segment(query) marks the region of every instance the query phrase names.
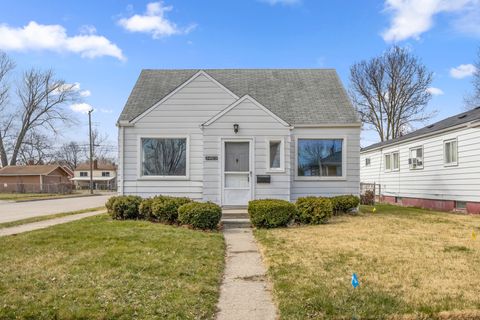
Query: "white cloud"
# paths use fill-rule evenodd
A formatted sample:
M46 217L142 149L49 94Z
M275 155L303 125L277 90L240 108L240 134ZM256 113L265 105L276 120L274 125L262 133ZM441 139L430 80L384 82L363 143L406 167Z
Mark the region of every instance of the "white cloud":
M112 109L108 109L100 108L100 112L105 113L113 113L113 110Z
M271 5L278 5L276 4L285 5L296 5L301 3L301 0L259 0L262 2L267 3Z
M476 72L476 67L472 64L462 64L458 66L450 69L450 74L453 78L460 79L471 76Z
M444 93L441 89L434 87L430 87L429 89L428 87L426 91L432 95L443 95Z
M87 113L94 108L90 105L86 103L78 103L70 106L70 109L75 112L82 113L86 114Z
M123 61L126 60L120 48L105 37L94 34L82 34L74 36L68 36L64 27L60 25L43 25L32 21L23 27L12 27L6 24L0 24L0 49L11 51L47 50L57 52L70 52L78 54L82 57L89 58L95 58L105 56L110 56ZM89 32L96 32L90 26Z
M151 34L154 39L157 39L162 37L189 33L197 26L193 24L185 28L180 28L173 22L165 17L165 13L170 11L174 8L171 6L165 6L162 1L149 3L147 5L146 11L143 15L135 14L128 18L123 18L118 21L118 24L130 32L138 32Z
M59 93L65 90L72 90L78 92L81 97L88 97L91 95L91 91L89 90L81 90L81 86L79 82L74 82L76 83L70 83L72 84L66 83L64 84L55 89L55 93Z
M91 91L89 90L83 90L79 92L80 96L83 97L87 97L91 96Z
M479 2L478 0L390 0L385 0L385 11L391 13L392 17L389 28L382 33L383 39L388 42L393 41L400 41L410 38L419 39L420 35L432 28L433 24L434 16L440 13L461 13L461 16L475 9Z

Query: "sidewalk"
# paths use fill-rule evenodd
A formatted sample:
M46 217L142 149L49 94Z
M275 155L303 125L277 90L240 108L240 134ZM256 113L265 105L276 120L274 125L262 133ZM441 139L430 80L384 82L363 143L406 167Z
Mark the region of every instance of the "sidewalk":
M82 219L88 217L100 214L105 213L105 211L100 210L78 214L61 217L32 223L25 224L8 228L4 228L0 229L0 236L8 236L35 230L42 229L52 226L65 223Z
M276 319L276 307L273 302L269 284L266 277L266 270L262 262L261 257L253 236L252 229L247 227L241 228L224 228L224 235L227 247L226 258L226 268L220 292L220 299L217 306L219 310L217 317L218 320L224 320L247 319L251 320L258 319L267 320L272 319Z

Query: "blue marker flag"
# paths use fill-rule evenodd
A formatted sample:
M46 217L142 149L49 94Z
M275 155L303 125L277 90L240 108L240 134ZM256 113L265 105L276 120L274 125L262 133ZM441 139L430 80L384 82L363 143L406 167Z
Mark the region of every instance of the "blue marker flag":
M359 286L359 283L356 273L354 273L353 272L352 277L351 283L354 288L355 288Z

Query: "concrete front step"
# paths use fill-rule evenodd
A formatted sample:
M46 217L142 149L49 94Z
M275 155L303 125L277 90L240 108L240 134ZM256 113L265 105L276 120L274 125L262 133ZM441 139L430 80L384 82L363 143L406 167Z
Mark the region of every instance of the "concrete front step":
M247 210L244 208L223 208L222 211L222 219L249 219L249 216Z
M249 219L245 219L239 218L240 219L235 219L227 218L229 219L222 218L221 222L222 221L224 228L249 228L251 227L251 223Z

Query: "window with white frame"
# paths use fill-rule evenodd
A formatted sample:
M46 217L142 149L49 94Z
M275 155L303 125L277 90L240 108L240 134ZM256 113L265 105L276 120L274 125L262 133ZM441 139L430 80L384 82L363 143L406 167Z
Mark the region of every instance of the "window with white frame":
M399 152L393 152L392 155L392 170L395 171L399 171L400 169L400 161Z
M371 162L371 159L369 158L365 158L365 166L370 166Z
M299 138L297 144L297 177L343 177L343 139L327 139L305 138Z
M391 154L385 154L384 157L384 165L385 171L391 171Z
M457 165L458 157L457 140L455 139L450 139L452 140L448 140L444 141L444 164L447 165Z
M423 147L416 147L410 149L410 153L409 164L410 169L422 169L424 166Z
M391 152L384 155L384 162L385 166L384 167L386 172L393 171L399 171L400 167L400 162L399 153L398 151L396 152Z
M141 138L141 176L187 176L187 138L183 137L178 138L163 137L159 138Z
M268 140L268 167L269 171L283 171L284 167L284 151L283 140L277 140L271 139L273 140Z
M84 171L81 171L80 173L80 177L88 177L88 172Z
M106 171L103 171L102 173L102 177L110 177L110 172Z

